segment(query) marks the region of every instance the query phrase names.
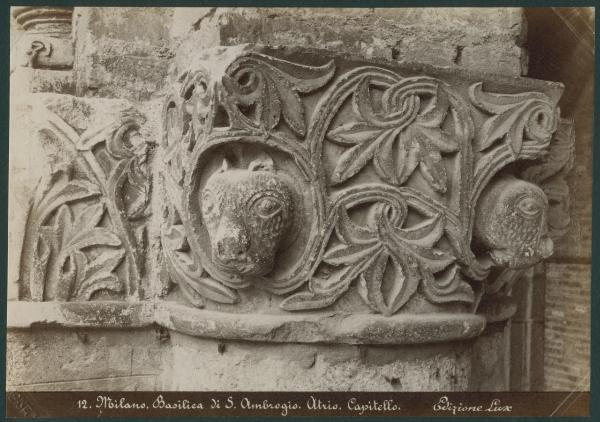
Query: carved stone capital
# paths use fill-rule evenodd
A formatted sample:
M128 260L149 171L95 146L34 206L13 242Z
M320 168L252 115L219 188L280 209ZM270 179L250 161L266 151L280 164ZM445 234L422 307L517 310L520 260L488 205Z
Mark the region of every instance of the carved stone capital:
M562 84L416 65L402 65L343 56L324 51L237 46L202 51L173 73L172 91L162 108L163 132L158 134L143 112L126 101L89 99L53 94L32 94L13 105L23 117L11 130L11 142L22 139L44 165L34 168L41 180L26 200L12 200L11 213L21 216L23 231L11 244L23 245L14 271L20 301L55 303L39 305L65 326L121 326L130 320L111 317L126 313L136 325L159 324L193 335L264 341L374 343L423 343L471 338L480 333L489 314L506 315L510 304L499 310L489 304L509 302L503 297L524 270L549 256L562 228L554 214L558 204L568 204L568 193L556 188L571 162L561 151L571 150L572 132L556 106L562 92ZM15 153L11 151L11 179L32 187L33 174L24 174L26 156ZM107 318L79 318L105 306ZM157 148L150 139L163 137ZM331 315L345 315L332 324Z
M12 8L12 15L15 19L25 30L30 31L49 33L65 33L70 32L72 19L73 7L57 7L35 6L21 6Z
M73 46L71 38L72 19L73 7L44 7L29 6L25 7L13 7L12 14L18 25L26 32L20 38L14 49L15 53L11 59L11 68L19 67L28 67L34 69L47 69L60 70L71 69L73 65Z
M552 254L552 241L548 235L548 197L540 187L520 177L519 164L542 160L547 154L559 122L558 100L562 91L562 84L421 66L368 61L321 51L235 46L203 51L173 75L173 93L165 103L161 182L165 197L161 235L166 273L188 302L199 308L214 303L245 309L251 291L264 291L285 311L310 311L333 306L351 313L474 313L482 295L507 288L521 269L534 265Z

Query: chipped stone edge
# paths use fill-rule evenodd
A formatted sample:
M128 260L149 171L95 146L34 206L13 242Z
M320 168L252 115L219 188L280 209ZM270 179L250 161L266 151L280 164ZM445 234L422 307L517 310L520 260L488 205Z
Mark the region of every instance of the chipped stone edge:
M420 76L427 76L438 78L452 86L456 86L480 82L484 84L485 89L506 93L517 93L525 91L535 91L544 93L557 105L565 89L565 85L561 82L532 78L527 76L509 75L487 71L445 66L412 61L400 62L380 57L366 58L357 54L345 52L338 52L315 47L288 46L280 45L274 46L257 43L243 43L229 46L208 47L202 50L202 54L195 55L181 64L183 70L191 70L207 67L206 63L210 62L212 67L219 62L220 72L224 72L227 67L238 58L250 53L257 53L285 60L290 60L294 57L301 57L303 63L313 62L317 58L320 64L330 60L340 61L346 65L359 66L379 66L397 73L403 77ZM227 59L217 60L217 58L227 54Z
M481 335L487 323L484 316L473 314L447 314L395 315L390 317L374 314L342 314L336 313L314 314L299 313L289 314L239 314L197 309L172 302L37 302L9 301L7 308L7 329L28 329L40 327L89 328L104 328L111 329L144 327L156 324L175 331L198 337L264 342L289 343L397 344L412 344L435 343L469 339Z

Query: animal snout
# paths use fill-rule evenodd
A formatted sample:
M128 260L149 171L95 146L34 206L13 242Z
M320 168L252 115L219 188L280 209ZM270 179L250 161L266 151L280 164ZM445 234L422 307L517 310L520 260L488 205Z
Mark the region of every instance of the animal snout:
M216 248L217 256L220 260L225 262L232 261L239 261L245 259L249 246L249 241L247 236L242 233L236 233L218 239L216 243Z

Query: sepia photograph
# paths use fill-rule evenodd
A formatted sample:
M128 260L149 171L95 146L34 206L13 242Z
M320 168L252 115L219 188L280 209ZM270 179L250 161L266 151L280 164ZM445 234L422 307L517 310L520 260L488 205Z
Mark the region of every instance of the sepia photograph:
M183 416L590 416L592 183L594 102L595 8L591 7L399 7L393 8L10 6L10 30L6 378L6 411L8 417Z

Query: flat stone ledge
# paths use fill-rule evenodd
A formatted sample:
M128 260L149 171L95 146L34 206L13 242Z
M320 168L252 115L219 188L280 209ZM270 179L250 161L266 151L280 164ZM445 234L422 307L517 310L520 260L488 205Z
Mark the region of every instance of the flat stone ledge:
M7 329L20 329L32 328L38 326L56 326L68 328L134 328L147 326L153 323L154 304L150 302L136 302L132 303L124 302L44 302L11 301L7 302Z
M80 302L14 302L8 302L7 317L7 328L12 329L23 329L48 325L70 328L121 328L140 327L155 324L193 336L210 338L283 343L399 344L412 344L435 343L468 339L478 336L484 329L486 321L483 316L471 314L453 314L397 315L389 317L373 314L338 314L334 313L316 314L237 314L195 309L172 302L104 302L100 303Z

